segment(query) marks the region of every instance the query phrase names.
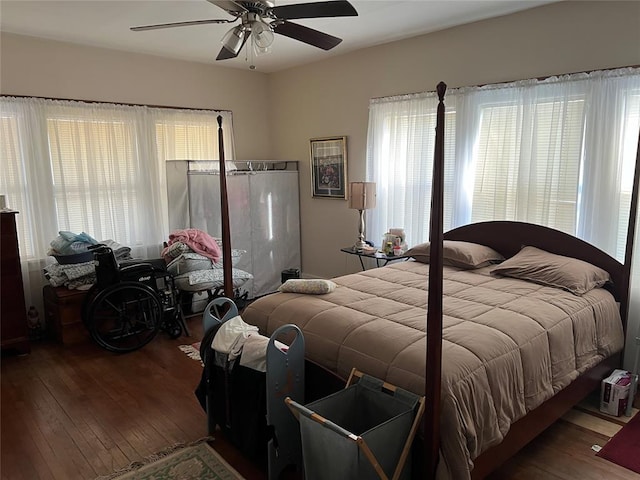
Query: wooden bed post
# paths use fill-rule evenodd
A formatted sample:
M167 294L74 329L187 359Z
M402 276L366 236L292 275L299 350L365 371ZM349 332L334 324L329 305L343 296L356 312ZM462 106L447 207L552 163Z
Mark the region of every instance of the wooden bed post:
M223 268L223 274L224 294L228 299L233 299L234 295L232 279L231 242L230 235L229 210L226 180L226 171L222 122L222 115L217 116L218 128L219 165L220 179L220 188L222 236Z
M426 467L425 472L427 478L434 478L439 458L440 434L441 361L442 350L443 259L442 255L443 231L444 146L444 127L445 115L444 96L446 89L446 83L440 82L437 86L437 91L439 102L437 109L436 134L433 168L431 207L430 238L430 256L427 322L426 328L427 338L425 394L426 399L425 420L425 457Z

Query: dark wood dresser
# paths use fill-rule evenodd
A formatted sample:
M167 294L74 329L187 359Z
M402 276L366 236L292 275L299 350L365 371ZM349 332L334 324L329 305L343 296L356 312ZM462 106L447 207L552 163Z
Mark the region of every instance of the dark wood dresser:
M11 211L2 211L1 216L0 233L0 340L2 350L15 350L19 353L30 353L29 332L25 303L16 226L16 216L19 212Z

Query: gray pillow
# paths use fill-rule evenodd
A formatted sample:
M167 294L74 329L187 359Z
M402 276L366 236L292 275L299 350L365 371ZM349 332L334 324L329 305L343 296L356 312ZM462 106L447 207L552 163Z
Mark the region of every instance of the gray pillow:
M171 275L175 276L194 271L200 270L211 269L213 264L211 259L196 253L182 253L167 265L167 270Z
M611 281L609 273L600 268L582 260L555 254L530 246L525 246L515 255L491 270L492 274L506 276L530 281L540 284L564 289L576 295L581 295L595 288L601 287Z
M180 290L197 292L198 291L213 289L224 285L223 269L208 269L206 270L199 270L182 274L174 278L176 287ZM232 283L234 289L239 288L244 285L247 281L252 279L253 275L245 271L233 268L232 271Z
M443 264L454 266L461 268L472 269L483 267L493 263L497 263L505 259L501 254L489 247L475 243L459 241L443 240ZM429 264L430 248L429 242L417 245L408 250L405 255L413 257L416 261Z

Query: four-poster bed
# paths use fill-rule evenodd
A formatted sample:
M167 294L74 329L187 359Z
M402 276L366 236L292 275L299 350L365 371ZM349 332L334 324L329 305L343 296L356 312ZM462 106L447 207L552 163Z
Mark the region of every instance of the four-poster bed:
M318 384L345 377L353 367L413 392L426 395L424 434L424 478L483 478L590 393L611 370L620 366L628 304L630 266L638 188L637 172L634 180L625 265L586 242L553 229L525 223L500 221L467 225L444 233L442 216L444 156L444 83L437 86L439 99L433 177L429 258L391 265L332 279L339 287L327 295L276 293L257 300L242 313L243 319L269 336L282 324L293 323L303 329L309 364L316 366L306 378L307 385L321 391ZM540 281L492 274L493 265L453 266L443 261L449 242L492 250L508 260L516 257L524 245L538 248L551 263L557 258L547 253L573 258L579 278L605 272L612 281L592 283L578 295Z

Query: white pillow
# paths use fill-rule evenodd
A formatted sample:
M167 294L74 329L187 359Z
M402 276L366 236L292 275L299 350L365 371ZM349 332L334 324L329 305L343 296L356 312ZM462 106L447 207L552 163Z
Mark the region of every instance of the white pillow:
M167 270L171 275L175 276L194 271L200 270L211 269L213 263L211 259L196 253L191 252L187 253L182 253L167 265Z
M242 255L246 253L246 250L235 249L231 248L231 256L232 266L237 266L238 263ZM216 242L220 249L221 254L220 258L218 262L213 264L213 268L222 268L223 264L223 246L222 239L218 238L213 238Z
M213 289L224 285L223 270L215 268L216 269L200 270L186 273L176 276L174 279L176 286L179 290L190 291L199 291ZM234 289L240 287L253 278L253 275L245 271L233 268L232 271L232 281Z
M316 279L288 279L278 290L282 292L292 293L315 294L325 294L330 293L335 290L336 285L332 280Z

